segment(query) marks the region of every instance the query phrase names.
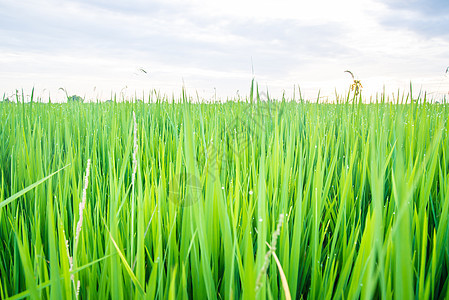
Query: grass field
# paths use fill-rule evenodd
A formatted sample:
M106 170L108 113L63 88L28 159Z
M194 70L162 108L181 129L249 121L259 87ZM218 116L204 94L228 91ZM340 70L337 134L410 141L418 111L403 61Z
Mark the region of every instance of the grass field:
M151 103L86 103L44 104L0 103L0 298L103 299L142 298L157 299L276 299L285 297L319 299L379 299L449 298L449 104L427 104L421 99L360 104L344 101L338 105L287 101L265 102L188 103L184 94L178 103L158 99Z

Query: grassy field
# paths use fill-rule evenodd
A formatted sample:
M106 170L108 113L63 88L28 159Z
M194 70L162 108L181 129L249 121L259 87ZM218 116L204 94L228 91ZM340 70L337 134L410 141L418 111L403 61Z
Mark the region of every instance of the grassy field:
M141 298L176 299L283 299L290 294L292 298L348 299L369 298L424 299L449 297L449 105L418 102L358 104L351 103L327 104L282 101L268 102L187 103L184 95L179 104L160 99L155 103L100 103L32 104L0 103L0 298L103 299Z

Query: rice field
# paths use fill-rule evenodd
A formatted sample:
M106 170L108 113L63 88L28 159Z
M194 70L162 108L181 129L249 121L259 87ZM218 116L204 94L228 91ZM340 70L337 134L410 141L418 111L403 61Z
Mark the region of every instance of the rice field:
M400 98L365 104L342 99L335 104L294 101L231 101L223 103L192 103L184 93L177 101L160 97L145 102L105 103L0 103L0 299L65 299L353 299L441 299L449 297L449 104L427 104L425 99Z

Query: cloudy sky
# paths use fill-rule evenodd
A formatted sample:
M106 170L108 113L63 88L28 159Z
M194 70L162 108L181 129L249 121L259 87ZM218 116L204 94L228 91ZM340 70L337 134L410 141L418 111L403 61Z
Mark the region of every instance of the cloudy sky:
M294 87L300 87L304 97L314 99L319 94L325 98L334 99L335 92L344 93L352 82L351 76L343 71L351 70L364 86L363 93L368 97L385 88L388 93L407 90L411 81L417 94L421 88L436 97L449 93L449 73L444 73L449 65L449 2L445 0L329 0L299 1L288 0L266 1L245 0L210 1L72 0L26 0L22 1L0 0L0 92L8 96L21 89L28 95L34 86L36 93L43 98L62 99L65 93L58 89L64 87L69 94L77 94L92 99L109 99L113 93L127 97L140 96L154 90L178 97L181 88L184 84L190 95L198 95L204 99L222 98L248 95L251 81L254 75L262 90L268 90L275 98L284 94L291 99Z

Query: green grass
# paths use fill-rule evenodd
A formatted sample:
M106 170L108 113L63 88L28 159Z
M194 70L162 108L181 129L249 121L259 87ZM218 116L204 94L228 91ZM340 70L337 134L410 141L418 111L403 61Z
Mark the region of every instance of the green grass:
M338 104L320 104L294 101L264 102L190 103L184 93L178 104L159 98L150 103L100 103L30 104L0 103L0 298L67 299L76 298L76 284L80 282L79 298L106 299L136 298L159 299L277 299L286 297L280 272L284 272L292 298L349 299L371 299L449 298L449 105L399 99L363 104L340 99ZM88 158L90 162L86 201L79 239L75 242ZM274 255L270 255L267 243L275 244Z

